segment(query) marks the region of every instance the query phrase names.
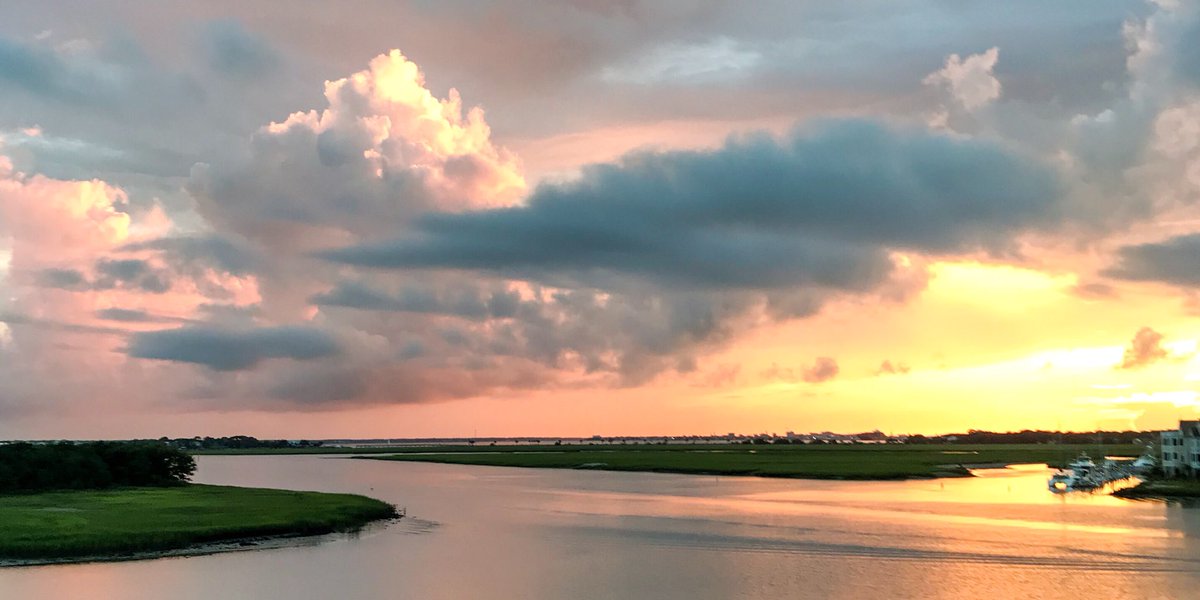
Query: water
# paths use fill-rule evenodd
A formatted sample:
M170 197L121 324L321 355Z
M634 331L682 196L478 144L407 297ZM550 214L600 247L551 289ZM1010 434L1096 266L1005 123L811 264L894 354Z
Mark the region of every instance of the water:
M1045 468L989 470L979 478L898 482L838 482L498 468L357 460L315 456L200 457L198 482L363 493L408 507L409 517L392 525L314 545L198 557L0 570L0 599L58 599L371 598L455 599L672 598L1061 598L1195 598L1200 585L1200 509L1087 495L1056 496L1045 491Z

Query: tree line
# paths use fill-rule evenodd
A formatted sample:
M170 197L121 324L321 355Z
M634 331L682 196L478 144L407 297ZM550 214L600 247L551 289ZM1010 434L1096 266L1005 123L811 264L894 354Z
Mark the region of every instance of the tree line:
M188 450L214 450L237 449L281 448L298 448L319 447L323 445L322 441L299 440L294 441L284 440L260 440L251 436L236 435L225 437L211 437L173 438L161 437L158 441L173 447Z
M130 442L104 442L36 444L18 442L0 445L0 493L74 489L94 489L131 486L164 486L181 484L189 480L196 468L194 459L183 451L158 443Z
M1130 430L1124 431L1067 432L1039 430L1024 430L1017 432L996 432L977 430L970 430L966 433L962 433L934 436L912 435L907 437L906 443L913 444L927 443L932 444L948 443L971 444L1043 444L1049 443L1066 444L1141 444L1159 441L1159 432L1134 431Z

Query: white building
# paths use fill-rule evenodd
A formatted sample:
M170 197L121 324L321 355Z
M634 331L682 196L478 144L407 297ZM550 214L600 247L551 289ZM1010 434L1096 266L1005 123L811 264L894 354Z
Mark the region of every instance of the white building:
M1162 467L1165 475L1169 477L1197 477L1200 473L1200 421L1181 421L1177 431L1166 431L1161 434Z

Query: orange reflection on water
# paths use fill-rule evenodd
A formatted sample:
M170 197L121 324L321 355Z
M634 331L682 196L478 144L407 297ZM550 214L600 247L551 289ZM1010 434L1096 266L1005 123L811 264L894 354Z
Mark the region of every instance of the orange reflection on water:
M883 522L925 522L1063 532L1155 538L1178 537L1178 533L1156 527L1147 519L1126 527L1107 522L1104 511L1131 507L1130 501L1111 496L1107 490L1091 493L1052 493L1045 484L1052 471L1042 464L974 470L975 477L877 482L855 482L796 480L793 489L744 493L727 496L687 496L610 492L553 492L561 498L560 509L571 513L659 517L686 514L709 518L723 514L771 516L824 516L848 519L870 519ZM730 482L743 482L745 478L726 478ZM1136 525L1146 521L1146 528Z

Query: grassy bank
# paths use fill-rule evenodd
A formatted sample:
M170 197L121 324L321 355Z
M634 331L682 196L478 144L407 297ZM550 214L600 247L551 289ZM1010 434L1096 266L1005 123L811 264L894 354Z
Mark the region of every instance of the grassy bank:
M1132 499L1200 499L1200 481L1176 479L1161 479L1157 480L1147 480L1136 486L1119 490L1113 493L1114 496Z
M218 456L241 455L290 455L339 454L389 454L404 450L406 447L376 447L364 448L334 447L329 447L264 448L197 449L188 449L187 453L193 455L211 455Z
M0 559L69 559L75 557L99 557L176 549L199 544L264 536L311 535L354 529L370 522L395 516L394 508L384 502L355 495L201 485L184 485L168 487L52 492L0 496Z
M1025 463L1064 464L1084 450L1097 454L1094 447L1077 446L997 444L993 445L736 445L552 446L469 446L412 448L391 455L364 457L372 459L515 467L585 469L826 479L878 480L969 475L966 468L975 465L999 465ZM1136 446L1107 446L1105 454L1136 456L1143 450Z

